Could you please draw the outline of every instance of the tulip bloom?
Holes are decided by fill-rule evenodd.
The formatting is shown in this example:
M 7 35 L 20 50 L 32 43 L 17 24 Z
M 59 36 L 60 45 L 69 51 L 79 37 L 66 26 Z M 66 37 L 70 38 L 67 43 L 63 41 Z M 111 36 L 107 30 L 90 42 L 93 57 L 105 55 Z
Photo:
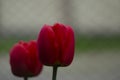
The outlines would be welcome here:
M 70 65 L 73 59 L 74 53 L 74 47 L 75 43 L 74 38 L 74 34 L 73 29 L 69 26 L 58 23 L 57 23 L 52 26 L 48 25 L 44 25 L 39 34 L 37 44 L 38 44 L 39 56 L 40 60 L 44 65 L 51 66 L 66 66 Z
M 41 63 L 39 60 L 38 55 L 37 46 L 36 41 L 33 40 L 29 42 L 20 41 L 20 42 L 15 44 L 12 48 L 10 52 L 10 62 L 12 73 L 17 76 L 27 78 L 25 77 L 30 77 L 37 76 L 42 70 L 43 65 Z

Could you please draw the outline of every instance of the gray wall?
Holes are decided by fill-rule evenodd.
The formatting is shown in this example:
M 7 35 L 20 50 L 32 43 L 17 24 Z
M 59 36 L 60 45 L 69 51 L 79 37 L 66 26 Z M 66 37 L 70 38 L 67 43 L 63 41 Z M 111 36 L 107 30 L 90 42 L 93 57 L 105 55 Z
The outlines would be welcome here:
M 9 32 L 14 33 L 18 32 L 19 30 L 20 32 L 22 31 L 26 33 L 31 33 L 38 32 L 41 26 L 46 23 L 47 24 L 51 24 L 51 25 L 56 22 L 59 22 L 72 25 L 77 30 L 82 33 L 87 34 L 102 33 L 113 34 L 120 33 L 120 0 L 1 0 L 2 7 L 1 8 L 0 13 L 1 18 L 0 22 L 3 28 Z

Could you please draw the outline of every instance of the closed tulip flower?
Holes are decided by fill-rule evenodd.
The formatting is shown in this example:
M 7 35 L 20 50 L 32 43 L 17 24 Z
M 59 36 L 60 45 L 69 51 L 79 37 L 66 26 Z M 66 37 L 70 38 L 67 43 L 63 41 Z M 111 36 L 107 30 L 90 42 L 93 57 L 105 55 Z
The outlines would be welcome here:
M 33 40 L 29 42 L 20 41 L 20 42 L 15 44 L 12 48 L 10 52 L 10 61 L 11 69 L 13 74 L 20 77 L 24 77 L 25 80 L 27 80 L 28 76 L 29 77 L 37 76 L 42 70 L 43 65 L 41 63 L 39 60 L 38 55 L 38 53 L 36 41 Z
M 54 66 L 55 69 L 55 66 L 66 66 L 70 65 L 73 59 L 74 55 L 74 45 L 75 47 L 74 34 L 73 29 L 69 26 L 58 23 L 57 23 L 52 26 L 48 25 L 44 25 L 41 30 L 38 36 L 38 40 L 37 42 L 39 53 L 39 57 L 41 62 L 45 65 L 50 66 Z M 53 80 L 55 80 L 54 78 Z

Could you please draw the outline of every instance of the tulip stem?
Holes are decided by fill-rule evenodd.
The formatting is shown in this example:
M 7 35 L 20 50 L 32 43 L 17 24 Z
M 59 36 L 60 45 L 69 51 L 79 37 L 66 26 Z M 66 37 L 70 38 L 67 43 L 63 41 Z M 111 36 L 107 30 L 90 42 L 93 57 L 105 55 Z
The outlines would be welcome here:
M 24 80 L 28 80 L 28 77 L 24 77 Z
M 52 80 L 56 80 L 57 72 L 57 70 L 58 66 L 53 66 L 53 73 Z

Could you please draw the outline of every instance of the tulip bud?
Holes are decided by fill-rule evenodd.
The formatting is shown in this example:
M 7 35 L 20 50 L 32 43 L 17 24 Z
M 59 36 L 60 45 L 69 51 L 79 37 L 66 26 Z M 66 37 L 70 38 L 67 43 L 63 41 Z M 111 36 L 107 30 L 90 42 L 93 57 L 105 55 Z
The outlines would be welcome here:
M 57 23 L 52 26 L 48 25 L 44 25 L 41 30 L 38 36 L 37 45 L 38 45 L 39 55 L 40 60 L 44 65 L 51 66 L 66 66 L 70 65 L 73 59 L 74 55 L 74 46 L 75 48 L 74 34 L 73 29 L 69 26 L 58 23 Z
M 17 76 L 22 77 L 30 77 L 37 76 L 42 70 L 43 65 L 41 63 L 39 60 L 38 55 L 37 46 L 36 41 L 33 40 L 29 42 L 20 41 L 20 42 L 15 44 L 12 48 L 10 52 L 10 62 L 12 73 Z

